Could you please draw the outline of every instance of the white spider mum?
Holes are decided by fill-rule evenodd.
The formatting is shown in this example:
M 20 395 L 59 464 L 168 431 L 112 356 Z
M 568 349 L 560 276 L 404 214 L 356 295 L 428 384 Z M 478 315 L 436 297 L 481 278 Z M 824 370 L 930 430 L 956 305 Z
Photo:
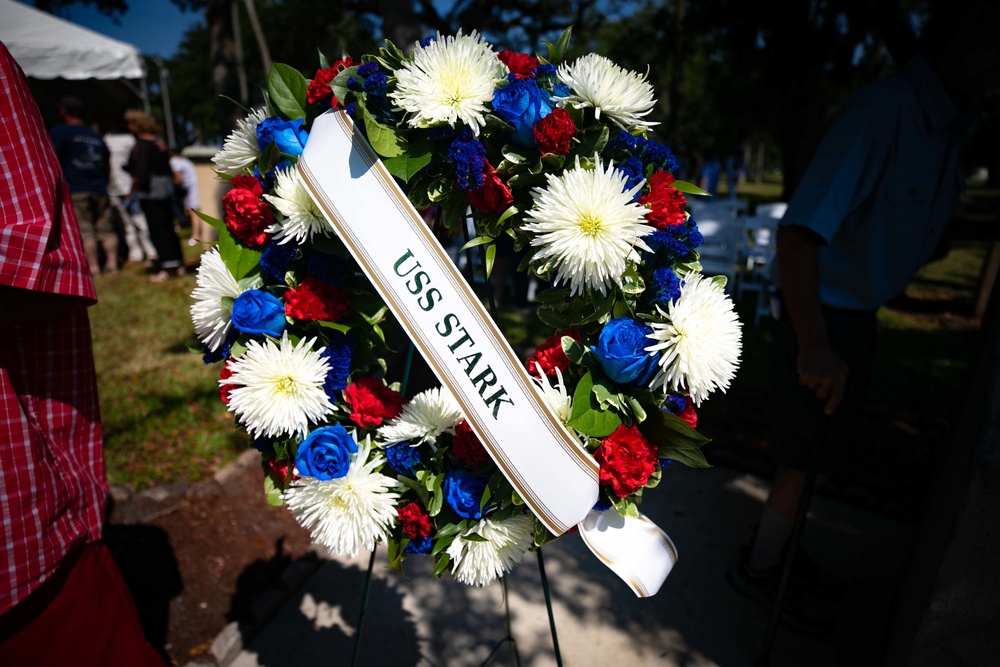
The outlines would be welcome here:
M 264 341 L 250 340 L 244 354 L 229 364 L 233 376 L 219 381 L 221 385 L 234 385 L 230 393 L 229 409 L 247 429 L 253 438 L 292 435 L 307 436 L 310 422 L 318 422 L 334 409 L 324 389 L 329 362 L 311 347 L 316 339 L 301 340 L 298 345 L 292 345 L 285 331 L 279 344 L 269 338 Z
M 330 235 L 333 229 L 306 190 L 295 167 L 278 170 L 272 193 L 263 195 L 264 199 L 274 206 L 279 213 L 274 224 L 265 231 L 274 235 L 274 240 L 281 244 L 292 242 L 299 244 L 312 239 L 315 234 Z
M 236 129 L 228 136 L 224 142 L 223 147 L 212 159 L 218 173 L 225 176 L 230 177 L 245 173 L 258 159 L 260 154 L 257 136 L 257 125 L 267 117 L 266 110 L 262 108 L 253 111 L 245 118 L 238 121 Z
M 190 295 L 195 301 L 190 310 L 196 334 L 201 342 L 211 351 L 216 351 L 223 345 L 232 327 L 230 308 L 223 303 L 223 298 L 237 298 L 243 291 L 225 264 L 217 248 L 202 254 L 197 275 L 197 286 Z
M 321 481 L 312 477 L 300 477 L 284 493 L 285 503 L 296 520 L 310 532 L 313 541 L 322 545 L 338 556 L 356 556 L 359 549 L 372 550 L 377 542 L 386 539 L 397 515 L 395 504 L 400 495 L 393 490 L 399 488 L 396 480 L 374 471 L 385 461 L 381 453 L 374 453 L 368 461 L 371 451 L 371 441 L 367 438 L 352 457 L 350 468 L 344 477 Z
M 646 76 L 623 68 L 603 56 L 592 53 L 581 57 L 571 63 L 559 65 L 557 76 L 571 88 L 571 95 L 555 99 L 560 102 L 579 107 L 594 107 L 597 119 L 603 114 L 627 131 L 644 130 L 659 123 L 642 120 L 644 116 L 648 115 L 656 103 L 653 87 L 646 81 Z
M 414 127 L 429 127 L 446 123 L 454 127 L 460 122 L 468 126 L 476 136 L 485 124 L 485 116 L 492 101 L 497 82 L 506 76 L 507 70 L 489 44 L 475 30 L 467 36 L 460 29 L 455 36 L 442 37 L 438 32 L 437 38 L 425 47 L 416 46 L 410 60 L 395 71 L 396 87 L 390 96 L 395 103 L 412 115 L 407 122 Z
M 554 384 L 550 384 L 549 376 L 545 375 L 540 365 L 536 363 L 538 377 L 533 377 L 537 392 L 541 398 L 560 422 L 566 425 L 572 414 L 572 399 L 565 385 L 561 371 L 558 367 L 553 368 L 556 374 Z M 577 437 L 582 437 L 580 433 L 571 427 L 567 426 L 568 430 Z
M 404 405 L 399 415 L 378 429 L 378 434 L 384 442 L 391 443 L 417 439 L 412 445 L 418 445 L 424 442 L 435 443 L 438 436 L 446 432 L 453 432 L 455 427 L 465 418 L 451 393 L 440 387 L 420 392 Z
M 634 194 L 643 186 L 644 180 L 631 189 L 626 189 L 627 176 L 609 163 L 606 169 L 598 158 L 593 170 L 582 168 L 577 157 L 575 168 L 564 171 L 559 177 L 547 173 L 547 187 L 533 189 L 534 204 L 528 215 L 524 231 L 534 234 L 530 245 L 540 248 L 535 257 L 536 263 L 543 264 L 549 259 L 554 263 L 555 275 L 554 284 L 569 283 L 572 296 L 590 288 L 605 295 L 612 284 L 619 285 L 628 260 L 634 249 L 650 250 L 640 237 L 655 231 L 645 220 L 646 208 L 632 201 Z
M 446 550 L 453 564 L 453 574 L 457 580 L 468 585 L 483 586 L 508 573 L 516 563 L 520 562 L 524 554 L 533 542 L 534 518 L 520 513 L 496 524 L 489 519 L 482 519 L 474 526 L 455 539 Z M 486 541 L 477 541 L 464 539 L 474 533 Z
M 653 332 L 646 337 L 656 342 L 644 350 L 659 353 L 659 371 L 650 384 L 654 387 L 660 385 L 663 390 L 687 390 L 696 406 L 717 388 L 727 389 L 739 365 L 741 350 L 741 325 L 732 302 L 719 285 L 699 274 L 681 275 L 682 285 L 680 297 L 669 304 L 666 312 L 656 306 L 665 322 L 649 322 Z

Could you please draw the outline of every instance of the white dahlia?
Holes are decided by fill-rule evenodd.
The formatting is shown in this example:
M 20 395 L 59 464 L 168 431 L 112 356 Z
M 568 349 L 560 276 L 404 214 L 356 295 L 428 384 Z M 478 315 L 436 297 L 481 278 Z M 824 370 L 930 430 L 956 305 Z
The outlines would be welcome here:
M 311 477 L 300 477 L 285 491 L 284 498 L 287 506 L 296 520 L 310 532 L 313 541 L 324 546 L 337 556 L 356 556 L 360 548 L 371 551 L 377 542 L 386 539 L 397 515 L 395 504 L 400 496 L 393 491 L 399 487 L 394 479 L 374 471 L 385 461 L 381 453 L 370 454 L 372 450 L 370 441 L 367 437 L 353 456 L 346 476 L 329 480 L 321 480 Z
M 528 214 L 523 230 L 535 235 L 530 244 L 540 249 L 534 257 L 539 264 L 551 259 L 555 264 L 554 284 L 569 283 L 573 296 L 589 288 L 605 295 L 612 284 L 619 285 L 628 259 L 635 249 L 650 250 L 641 237 L 655 231 L 645 220 L 646 208 L 632 201 L 634 194 L 641 189 L 644 181 L 630 189 L 626 189 L 627 176 L 609 163 L 606 169 L 599 159 L 593 170 L 581 168 L 578 157 L 575 168 L 564 171 L 559 177 L 547 173 L 547 187 L 533 189 L 534 203 Z
M 197 286 L 192 292 L 191 296 L 196 302 L 191 306 L 190 311 L 196 334 L 203 344 L 211 351 L 216 351 L 223 345 L 232 327 L 230 307 L 223 303 L 224 298 L 236 299 L 243 291 L 225 264 L 217 248 L 202 254 L 197 274 Z
M 649 322 L 653 331 L 646 336 L 656 342 L 644 350 L 659 353 L 659 371 L 650 384 L 654 387 L 660 385 L 663 390 L 683 390 L 688 392 L 696 406 L 717 388 L 727 389 L 739 365 L 741 350 L 741 325 L 732 302 L 719 285 L 699 274 L 681 275 L 682 285 L 680 297 L 669 304 L 666 312 L 656 306 L 665 322 Z
M 396 89 L 389 95 L 395 103 L 412 115 L 407 122 L 414 127 L 428 127 L 447 123 L 453 127 L 460 123 L 468 125 L 476 136 L 485 123 L 485 116 L 493 99 L 496 84 L 506 76 L 507 70 L 489 44 L 475 31 L 466 36 L 460 29 L 455 36 L 442 37 L 438 32 L 436 39 L 426 46 L 415 48 L 409 61 L 395 71 Z
M 454 575 L 458 581 L 469 585 L 484 586 L 509 572 L 533 543 L 534 518 L 525 514 L 519 514 L 500 522 L 495 523 L 489 519 L 482 519 L 474 526 L 455 539 L 446 550 L 451 559 Z M 470 540 L 465 538 L 473 533 L 486 541 Z
M 451 433 L 464 417 L 454 397 L 445 388 L 437 387 L 419 393 L 404 405 L 399 415 L 378 429 L 378 433 L 383 442 L 390 443 L 415 440 L 414 446 L 426 442 L 434 444 L 438 435 L 447 432 Z
M 592 53 L 581 57 L 571 63 L 559 65 L 557 76 L 571 88 L 571 94 L 556 100 L 577 107 L 594 107 L 597 119 L 603 114 L 627 131 L 644 130 L 659 123 L 642 120 L 642 117 L 649 114 L 656 102 L 653 88 L 646 80 L 646 76 L 623 68 L 603 56 Z
M 266 110 L 262 108 L 253 111 L 245 118 L 238 121 L 236 129 L 227 137 L 222 148 L 212 159 L 218 173 L 225 176 L 230 177 L 245 173 L 258 159 L 260 154 L 257 136 L 257 125 L 267 117 Z
M 316 423 L 334 409 L 324 389 L 329 363 L 320 353 L 312 349 L 315 339 L 301 340 L 298 345 L 292 345 L 285 331 L 279 344 L 268 338 L 262 343 L 256 340 L 250 341 L 244 354 L 230 364 L 231 377 L 219 381 L 221 385 L 233 385 L 229 395 L 229 411 L 236 413 L 238 419 L 253 437 L 277 437 L 287 435 L 307 436 L 310 422 Z
M 264 199 L 274 206 L 279 213 L 274 224 L 267 228 L 267 232 L 274 235 L 274 240 L 281 244 L 292 242 L 299 244 L 311 240 L 315 234 L 330 235 L 333 229 L 306 190 L 295 167 L 278 170 L 272 193 L 263 195 Z

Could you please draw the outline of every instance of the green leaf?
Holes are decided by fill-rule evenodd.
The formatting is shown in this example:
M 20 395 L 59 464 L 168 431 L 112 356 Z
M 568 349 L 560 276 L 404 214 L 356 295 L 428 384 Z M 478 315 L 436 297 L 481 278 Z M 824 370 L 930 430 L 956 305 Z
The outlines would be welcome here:
M 629 395 L 625 395 L 625 400 L 633 413 L 637 421 L 641 422 L 645 421 L 647 414 L 640 401 L 633 396 Z
M 416 493 L 425 507 L 428 503 L 429 496 L 426 489 L 414 479 L 404 475 L 398 475 L 396 478 L 398 482 Z
M 727 277 L 723 275 L 710 276 L 709 281 L 720 290 L 724 290 L 728 281 Z
M 629 263 L 626 269 L 621 276 L 622 284 L 621 289 L 624 294 L 631 295 L 641 295 L 645 288 L 644 282 L 642 278 L 638 273 L 634 264 Z
M 442 490 L 442 486 L 444 478 L 444 474 L 434 475 L 434 482 L 431 488 L 431 499 L 428 505 L 428 512 L 431 516 L 435 516 L 440 513 L 443 505 L 444 495 Z
M 435 577 L 440 576 L 446 569 L 450 563 L 450 556 L 446 553 L 441 556 L 436 565 L 430 576 Z
M 615 498 L 611 500 L 615 509 L 622 517 L 638 517 L 638 510 L 634 501 L 627 497 L 625 498 Z
M 513 144 L 506 144 L 501 148 L 501 153 L 506 160 L 516 165 L 526 164 L 532 161 L 533 159 L 528 153 L 526 149 Z M 533 153 L 537 153 L 537 151 L 532 151 Z
M 219 253 L 230 272 L 237 281 L 243 278 L 258 266 L 262 252 L 247 247 L 238 242 L 228 230 L 220 230 L 218 245 Z
M 465 244 L 460 248 L 459 252 L 463 252 L 473 247 L 489 243 L 492 243 L 495 239 L 490 236 L 477 236 Z
M 710 193 L 689 182 L 677 180 L 671 184 L 674 188 L 683 193 L 688 194 L 706 196 L 711 196 Z
M 388 306 L 382 306 L 377 312 L 370 316 L 360 312 L 361 317 L 370 325 L 374 326 L 382 321 L 388 311 Z
M 573 409 L 567 424 L 584 434 L 595 437 L 604 437 L 611 434 L 621 423 L 621 419 L 613 412 L 596 409 L 592 404 L 592 396 L 594 384 L 589 370 L 579 382 L 573 396 Z
M 268 91 L 272 102 L 282 114 L 291 120 L 301 119 L 305 118 L 306 97 L 309 84 L 308 80 L 296 69 L 282 63 L 273 63 L 268 74 Z
M 358 66 L 353 66 L 340 71 L 331 81 L 330 86 L 333 91 L 335 97 L 343 104 L 348 96 L 349 91 L 347 87 L 347 80 L 351 77 L 356 77 Z
M 580 139 L 580 144 L 573 152 L 585 157 L 591 157 L 596 153 L 600 153 L 605 147 L 609 139 L 610 132 L 607 126 L 601 126 L 599 130 L 597 129 L 585 133 Z
M 451 197 L 446 205 L 443 206 L 444 210 L 443 221 L 447 229 L 455 229 L 459 227 L 465 219 L 468 208 L 464 198 L 459 202 L 457 197 Z
M 325 328 L 333 329 L 342 333 L 346 333 L 350 331 L 351 327 L 347 325 L 332 322 L 323 320 L 316 320 L 317 324 Z
M 563 302 L 569 297 L 570 293 L 569 289 L 557 288 L 549 288 L 535 295 L 534 301 L 540 304 L 559 303 Z
M 395 129 L 381 124 L 370 114 L 361 99 L 357 99 L 357 109 L 361 111 L 369 141 L 372 147 L 379 156 L 389 158 L 400 156 L 406 154 L 407 148 L 405 139 L 397 133 Z
M 515 214 L 519 213 L 519 209 L 515 206 L 511 205 L 512 206 L 508 207 L 498 219 L 496 224 L 499 225 Z
M 554 45 L 548 42 L 544 42 L 548 50 L 547 60 L 551 63 L 558 63 L 563 60 L 568 49 L 573 26 L 568 26 L 561 34 Z
M 432 156 L 430 152 L 418 155 L 403 154 L 383 160 L 383 163 L 388 171 L 394 176 L 406 182 L 407 182 L 418 172 L 425 167 L 431 162 Z
M 283 491 L 271 474 L 265 474 L 264 481 L 264 486 L 266 498 L 268 505 L 278 507 L 283 506 Z
M 224 221 L 215 218 L 195 209 L 194 213 L 202 220 L 221 232 L 226 229 Z
M 476 533 L 472 533 L 465 535 L 462 539 L 472 542 L 488 542 L 489 540 Z
M 319 69 L 326 69 L 330 67 L 330 64 L 327 57 L 321 50 L 317 48 L 318 55 L 319 59 Z
M 693 449 L 665 448 L 661 447 L 658 451 L 658 458 L 668 458 L 693 468 L 708 468 L 712 467 L 707 461 L 700 449 Z
M 486 279 L 490 278 L 496 255 L 496 244 L 492 244 L 487 247 L 485 253 L 485 267 Z

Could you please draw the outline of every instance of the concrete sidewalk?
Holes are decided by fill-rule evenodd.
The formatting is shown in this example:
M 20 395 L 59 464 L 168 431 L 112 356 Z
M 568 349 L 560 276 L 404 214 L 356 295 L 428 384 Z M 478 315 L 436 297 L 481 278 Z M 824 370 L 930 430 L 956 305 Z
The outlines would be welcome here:
M 693 470 L 676 464 L 667 470 L 660 487 L 650 494 L 643 510 L 671 536 L 679 551 L 679 562 L 656 597 L 639 599 L 589 552 L 577 535 L 568 535 L 543 548 L 562 660 L 566 666 L 752 666 L 760 649 L 769 615 L 730 588 L 724 575 L 737 558 L 738 548 L 751 534 L 767 492 L 766 480 L 725 469 Z M 877 665 L 896 583 L 908 550 L 912 526 L 822 497 L 815 498 L 803 542 L 817 561 L 847 577 L 849 585 L 843 600 L 835 604 L 839 624 L 829 636 L 812 639 L 781 628 L 776 638 L 771 666 Z M 369 666 L 473 666 L 482 664 L 506 635 L 502 586 L 498 583 L 479 590 L 450 579 L 430 580 L 429 559 L 413 557 L 406 564 L 408 578 L 385 568 L 385 549 L 378 552 L 357 664 Z M 236 667 L 350 665 L 369 554 L 352 559 L 328 558 L 241 649 L 222 662 Z M 547 667 L 556 663 L 536 556 L 530 552 L 507 579 L 511 626 L 522 666 Z M 510 645 L 504 642 L 490 660 L 491 665 L 510 664 Z

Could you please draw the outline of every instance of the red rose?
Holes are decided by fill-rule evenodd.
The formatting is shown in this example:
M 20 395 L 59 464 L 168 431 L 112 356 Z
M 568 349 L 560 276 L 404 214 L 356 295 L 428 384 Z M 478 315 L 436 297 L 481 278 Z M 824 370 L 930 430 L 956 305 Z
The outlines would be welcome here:
M 397 518 L 401 527 L 403 534 L 412 539 L 428 537 L 433 533 L 433 527 L 430 520 L 429 514 L 416 502 L 410 502 L 397 509 Z
M 569 151 L 570 141 L 575 134 L 577 129 L 569 113 L 564 108 L 556 108 L 547 116 L 536 123 L 533 129 L 534 138 L 539 151 L 543 154 L 551 153 L 562 155 L 567 155 Z
M 468 193 L 467 198 L 470 205 L 480 213 L 487 214 L 505 211 L 513 202 L 513 197 L 509 188 L 496 174 L 493 166 L 485 162 L 483 174 L 484 184 Z
M 330 84 L 339 72 L 355 64 L 353 60 L 349 56 L 342 60 L 335 61 L 329 68 L 318 70 L 309 85 L 307 92 L 307 102 L 314 105 L 328 99 L 331 101 L 332 106 L 338 106 L 339 102 L 333 93 Z
M 220 384 L 219 389 L 221 400 L 227 405 L 230 401 L 230 392 L 238 385 L 226 384 Z M 229 379 L 234 374 L 230 367 L 230 362 L 235 360 L 231 357 L 226 359 L 220 372 L 219 377 L 220 381 Z
M 686 218 L 685 211 L 686 199 L 681 192 L 672 186 L 675 179 L 669 172 L 663 170 L 655 172 L 650 179 L 649 193 L 640 197 L 638 201 L 644 205 L 648 203 L 651 207 L 645 218 L 659 230 L 663 230 L 670 226 L 674 226 L 685 223 Z
M 311 321 L 320 320 L 332 322 L 337 322 L 348 313 L 348 301 L 345 289 L 340 286 L 330 286 L 317 277 L 311 277 L 304 279 L 297 289 L 289 290 L 285 297 L 285 314 L 296 319 Z
M 529 78 L 540 63 L 537 58 L 528 54 L 515 52 L 509 50 L 505 50 L 498 53 L 498 58 L 507 66 L 511 73 L 515 74 L 518 78 L 523 79 Z
M 491 459 L 489 454 L 471 428 L 465 419 L 456 428 L 455 436 L 452 445 L 452 453 L 463 465 L 472 468 L 488 463 Z
M 686 403 L 684 408 L 677 416 L 693 428 L 697 428 L 698 416 L 694 409 L 693 401 L 688 396 L 684 399 Z
M 599 465 L 599 481 L 602 486 L 611 485 L 613 493 L 620 498 L 625 498 L 643 486 L 654 472 L 657 459 L 657 448 L 645 440 L 637 426 L 627 427 L 621 424 L 612 434 L 604 439 L 600 447 L 593 454 Z
M 224 214 L 226 227 L 233 235 L 248 247 L 260 247 L 269 240 L 265 230 L 274 223 L 273 213 L 266 203 L 261 199 L 262 191 L 260 184 L 254 176 L 241 175 L 233 178 L 231 182 L 233 187 L 223 197 Z
M 578 341 L 582 340 L 581 334 L 575 329 L 568 329 L 552 336 L 539 346 L 527 362 L 527 369 L 532 376 L 539 377 L 537 366 L 541 366 L 542 371 L 546 376 L 556 376 L 555 368 L 564 371 L 570 366 L 570 361 L 563 351 L 561 341 L 562 337 L 569 336 Z
M 287 460 L 278 461 L 273 459 L 271 459 L 266 462 L 268 467 L 282 483 L 287 481 L 290 468 L 291 462 Z
M 388 388 L 378 379 L 371 377 L 362 377 L 355 381 L 344 390 L 344 400 L 352 408 L 351 420 L 360 427 L 364 428 L 368 426 L 380 426 L 384 419 L 390 419 L 397 416 L 405 402 L 401 394 Z

